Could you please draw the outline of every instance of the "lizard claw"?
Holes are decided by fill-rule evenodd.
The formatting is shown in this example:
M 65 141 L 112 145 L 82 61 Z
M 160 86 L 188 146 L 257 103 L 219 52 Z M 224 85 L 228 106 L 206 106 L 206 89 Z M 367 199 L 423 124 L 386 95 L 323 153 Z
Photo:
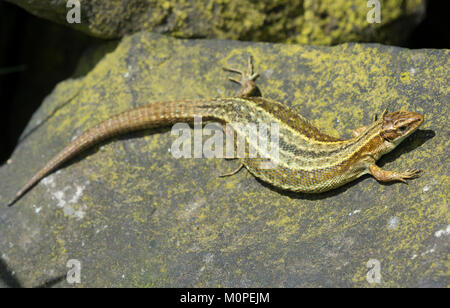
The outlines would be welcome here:
M 409 169 L 404 172 L 397 175 L 397 180 L 407 184 L 407 179 L 414 179 L 420 177 L 423 171 L 419 169 Z
M 250 55 L 248 58 L 247 71 L 243 71 L 238 69 L 226 67 L 222 68 L 226 71 L 237 73 L 241 75 L 241 81 L 237 81 L 236 79 L 230 78 L 230 80 L 238 83 L 242 85 L 249 81 L 254 81 L 259 75 L 258 73 L 254 73 L 253 70 L 252 58 Z
M 419 169 L 409 169 L 405 172 L 409 177 L 407 178 L 415 178 L 420 177 L 420 176 L 423 171 Z

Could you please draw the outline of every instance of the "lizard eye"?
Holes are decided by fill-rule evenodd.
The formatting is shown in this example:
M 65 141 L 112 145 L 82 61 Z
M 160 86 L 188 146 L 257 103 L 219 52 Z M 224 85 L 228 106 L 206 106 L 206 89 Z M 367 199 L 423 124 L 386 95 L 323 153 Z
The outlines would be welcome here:
M 405 132 L 408 128 L 409 127 L 405 125 L 400 127 L 399 126 L 399 130 L 402 132 Z

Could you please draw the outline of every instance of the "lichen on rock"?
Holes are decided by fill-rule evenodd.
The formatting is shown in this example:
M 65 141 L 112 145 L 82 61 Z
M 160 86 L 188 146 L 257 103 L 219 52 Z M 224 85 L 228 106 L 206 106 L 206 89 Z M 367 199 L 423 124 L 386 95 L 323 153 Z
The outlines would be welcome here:
M 55 1 L 29 0 L 6 0 L 24 8 L 33 14 L 81 30 L 90 35 L 102 38 L 119 38 L 129 34 L 144 30 L 172 35 L 183 38 L 214 38 L 240 40 L 282 42 L 316 45 L 334 45 L 340 43 L 353 41 L 366 42 L 376 42 L 388 44 L 401 44 L 423 18 L 425 13 L 425 0 L 385 0 L 381 1 L 347 0 L 275 0 L 271 1 L 233 0 L 179 0 L 175 1 L 157 0 L 108 0 L 79 0 L 81 23 L 68 23 L 66 17 L 72 6 L 68 8 L 65 0 Z M 369 20 L 375 7 L 375 2 L 380 4 L 379 23 Z

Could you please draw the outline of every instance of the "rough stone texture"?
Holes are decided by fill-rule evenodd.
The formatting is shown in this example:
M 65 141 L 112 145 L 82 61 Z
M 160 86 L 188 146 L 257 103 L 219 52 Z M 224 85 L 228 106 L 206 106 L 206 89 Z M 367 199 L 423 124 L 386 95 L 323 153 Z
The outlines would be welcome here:
M 180 0 L 174 1 L 152 0 L 131 0 L 127 1 L 117 0 L 80 0 L 82 23 L 69 25 L 89 34 L 103 38 L 116 38 L 142 30 L 148 30 L 160 33 L 167 33 L 178 37 L 235 39 L 257 41 L 286 42 L 317 45 L 327 45 L 353 41 L 386 43 L 397 45 L 403 42 L 425 14 L 425 0 L 381 0 L 381 23 L 368 24 L 367 16 L 373 5 L 368 6 L 368 0 L 275 0 L 271 1 L 235 0 Z M 67 0 L 44 1 L 40 0 L 6 0 L 20 6 L 32 13 L 59 23 L 67 24 L 66 17 L 68 10 L 66 6 Z
M 83 130 L 116 113 L 153 101 L 230 95 L 237 88 L 225 79 L 229 74 L 220 70 L 223 65 L 244 67 L 248 52 L 254 56 L 256 70 L 262 74 L 258 81 L 264 96 L 284 102 L 312 120 L 319 127 L 333 134 L 348 137 L 354 127 L 370 123 L 372 116 L 387 107 L 418 112 L 425 115 L 425 123 L 421 129 L 380 162 L 386 169 L 401 170 L 415 167 L 425 169 L 424 176 L 405 184 L 383 185 L 367 176 L 338 190 L 315 196 L 282 192 L 260 182 L 244 170 L 232 177 L 218 178 L 219 174 L 234 169 L 237 162 L 218 159 L 174 159 L 168 151 L 175 138 L 166 128 L 127 135 L 95 148 L 46 178 L 12 208 L 0 207 L 0 256 L 6 276 L 24 286 L 52 285 L 71 286 L 57 277 L 64 277 L 68 259 L 78 259 L 82 265 L 82 286 L 185 287 L 311 287 L 315 286 L 390 287 L 434 286 L 445 287 L 449 285 L 449 124 L 449 50 L 410 50 L 379 45 L 346 44 L 333 47 L 247 43 L 218 40 L 179 40 L 148 33 L 139 33 L 126 38 L 86 76 L 60 83 L 31 119 L 22 141 L 7 164 L 0 168 L 0 203 L 5 204 L 36 170 Z M 380 260 L 382 278 L 380 285 L 366 282 L 367 263 L 371 259 Z

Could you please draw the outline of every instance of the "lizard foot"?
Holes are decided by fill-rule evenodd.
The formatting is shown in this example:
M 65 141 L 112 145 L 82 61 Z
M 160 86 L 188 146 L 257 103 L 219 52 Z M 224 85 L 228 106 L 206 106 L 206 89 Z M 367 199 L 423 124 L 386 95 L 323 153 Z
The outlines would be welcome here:
M 420 177 L 423 171 L 418 169 L 409 169 L 404 172 L 397 174 L 397 176 L 396 180 L 398 180 L 404 183 L 407 183 L 406 179 L 414 179 Z
M 228 77 L 230 81 L 240 84 L 241 86 L 240 90 L 235 94 L 239 97 L 249 97 L 262 96 L 258 88 L 254 82 L 259 75 L 258 73 L 254 73 L 253 70 L 252 58 L 250 55 L 248 59 L 248 64 L 247 71 L 245 72 L 238 69 L 223 67 L 224 70 L 240 74 L 241 76 L 241 81 L 231 77 Z
M 375 177 L 378 181 L 385 182 L 399 181 L 404 183 L 408 183 L 407 182 L 408 179 L 412 179 L 420 177 L 422 170 L 416 169 L 409 169 L 404 172 L 399 172 L 384 170 L 374 164 L 370 166 L 369 167 L 369 171 L 371 175 Z

